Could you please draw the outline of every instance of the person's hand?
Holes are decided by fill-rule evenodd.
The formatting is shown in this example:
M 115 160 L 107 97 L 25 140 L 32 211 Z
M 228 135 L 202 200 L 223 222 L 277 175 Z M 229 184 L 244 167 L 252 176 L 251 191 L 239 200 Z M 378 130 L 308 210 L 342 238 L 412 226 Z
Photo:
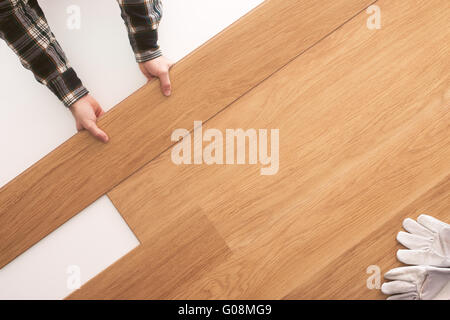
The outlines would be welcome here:
M 159 78 L 162 92 L 165 96 L 170 96 L 172 90 L 169 75 L 169 71 L 173 64 L 168 59 L 163 56 L 159 57 L 139 64 L 140 69 L 145 76 L 146 76 L 149 81 L 155 78 Z
M 76 127 L 78 131 L 86 130 L 90 132 L 94 137 L 101 141 L 105 143 L 109 141 L 109 138 L 105 132 L 98 128 L 96 123 L 98 118 L 102 116 L 104 112 L 99 104 L 93 97 L 88 94 L 78 100 L 74 103 L 69 108 L 73 115 L 75 119 L 76 123 Z

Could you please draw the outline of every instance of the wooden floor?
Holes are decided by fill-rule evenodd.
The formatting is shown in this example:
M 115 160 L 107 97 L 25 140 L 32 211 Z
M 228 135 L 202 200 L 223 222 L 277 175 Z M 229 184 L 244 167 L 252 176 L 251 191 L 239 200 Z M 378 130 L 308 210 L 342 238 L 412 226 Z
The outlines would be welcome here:
M 167 100 L 157 97 L 153 111 L 145 99 L 156 96 L 156 85 L 151 85 L 132 95 L 105 118 L 103 125 L 112 132 L 112 146 L 99 147 L 85 135 L 79 135 L 0 191 L 0 235 L 10 241 L 0 249 L 3 264 L 94 200 L 88 193 L 107 194 L 141 242 L 140 246 L 67 298 L 132 299 L 257 298 L 280 299 L 361 299 L 384 298 L 378 291 L 366 288 L 367 266 L 377 265 L 384 271 L 399 265 L 394 255 L 398 247 L 395 238 L 403 219 L 426 213 L 450 222 L 450 20 L 450 3 L 446 0 L 376 1 L 382 12 L 382 29 L 368 30 L 365 9 L 371 1 L 334 1 L 325 5 L 318 1 L 285 1 L 270 0 L 182 62 L 174 70 L 175 96 Z M 174 128 L 192 128 L 194 120 L 207 120 L 203 129 L 263 128 L 280 130 L 280 171 L 274 176 L 261 176 L 259 165 L 174 165 L 171 160 L 170 135 Z M 38 192 L 42 187 L 80 189 L 70 196 L 60 193 L 50 202 L 45 194 L 25 195 L 24 187 Z M 265 43 L 257 30 L 269 22 L 264 14 L 271 11 L 272 26 L 280 35 Z M 195 77 L 196 91 L 188 79 L 205 62 L 214 64 L 213 74 Z M 23 232 L 37 225 L 39 230 L 25 240 L 7 230 L 4 225 Z M 111 158 L 104 168 L 90 168 L 88 161 L 99 156 Z M 40 221 L 48 210 L 57 208 L 58 204 L 68 211 L 59 211 L 47 219 L 51 226 L 43 227 Z M 139 117 L 125 116 L 124 107 L 131 108 Z M 22 213 L 13 223 L 7 216 L 8 212 Z M 231 45 L 241 51 L 215 51 Z M 100 178 L 94 181 L 88 176 L 100 169 Z M 125 124 L 119 124 L 117 117 L 125 117 Z M 18 226 L 25 221 L 27 228 Z M 30 206 L 30 201 L 41 207 Z
M 370 4 L 373 0 L 338 0 L 323 5 L 329 1 L 306 0 L 269 0 L 174 66 L 172 73 L 174 93 L 169 100 L 160 94 L 158 83 L 154 82 L 140 89 L 105 115 L 98 124 L 111 136 L 111 142 L 105 145 L 95 141 L 85 132 L 76 135 L 15 179 L 0 190 L 0 268 L 8 263 L 132 174 L 173 145 L 170 139 L 173 130 L 180 128 L 192 128 L 194 120 L 208 120 L 300 54 L 317 43 Z M 268 34 L 273 35 L 268 42 Z

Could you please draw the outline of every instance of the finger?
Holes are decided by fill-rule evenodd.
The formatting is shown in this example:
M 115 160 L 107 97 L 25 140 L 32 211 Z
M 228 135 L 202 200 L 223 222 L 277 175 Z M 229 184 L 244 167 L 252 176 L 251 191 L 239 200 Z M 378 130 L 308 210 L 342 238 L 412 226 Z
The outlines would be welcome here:
M 410 266 L 406 267 L 400 267 L 392 269 L 385 273 L 384 278 L 390 280 L 398 280 L 412 282 L 416 281 L 420 275 L 426 272 L 426 271 L 427 270 L 422 267 L 416 266 Z M 408 250 L 403 250 L 406 251 L 410 251 Z
M 408 231 L 409 233 L 414 234 L 421 236 L 428 237 L 433 237 L 433 233 L 429 230 L 418 223 L 414 220 L 410 218 L 408 218 L 403 221 L 403 225 L 404 229 Z
M 397 234 L 397 239 L 401 244 L 409 249 L 418 250 L 424 250 L 428 248 L 432 245 L 433 240 L 432 238 L 428 238 L 405 232 L 401 231 Z
M 390 281 L 392 282 L 387 282 L 382 284 L 381 290 L 383 294 L 388 295 L 397 294 L 401 293 L 414 292 L 417 290 L 415 285 L 413 283 L 404 281 Z
M 146 77 L 148 82 L 149 82 L 155 79 L 155 76 L 152 75 L 148 73 L 145 74 Z
M 96 105 L 95 108 L 95 114 L 97 118 L 98 118 L 105 114 L 104 110 L 102 109 L 100 105 Z
M 410 292 L 406 293 L 393 295 L 387 298 L 387 300 L 418 300 L 419 298 L 417 292 Z
M 443 228 L 448 227 L 450 226 L 450 225 L 447 224 L 433 217 L 428 215 L 423 214 L 418 217 L 417 221 L 422 225 L 431 231 L 439 233 Z
M 428 250 L 397 250 L 397 257 L 399 261 L 405 264 L 412 265 L 427 265 L 439 267 L 450 267 L 450 260 L 445 257 L 435 253 Z
M 401 262 L 408 265 L 422 265 L 425 259 L 426 258 L 422 255 L 426 252 L 422 250 L 398 250 L 396 256 L 397 254 L 397 259 Z
M 86 130 L 90 132 L 94 137 L 101 141 L 105 143 L 109 141 L 109 138 L 105 132 L 98 128 L 98 127 L 95 122 L 91 121 L 85 126 Z
M 161 88 L 162 93 L 166 96 L 170 96 L 171 92 L 171 84 L 169 74 L 168 72 L 164 72 L 159 76 Z
M 143 67 L 142 71 L 144 75 L 147 79 L 149 81 L 153 80 L 155 77 L 151 74 L 144 68 Z

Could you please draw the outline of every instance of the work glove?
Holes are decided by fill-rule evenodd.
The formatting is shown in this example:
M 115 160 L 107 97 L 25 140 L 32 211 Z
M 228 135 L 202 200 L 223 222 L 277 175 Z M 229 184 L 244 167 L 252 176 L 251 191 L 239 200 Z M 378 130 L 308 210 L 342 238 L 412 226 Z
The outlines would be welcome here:
M 397 239 L 399 242 L 410 250 L 397 250 L 397 256 L 398 260 L 409 265 L 428 265 L 438 267 L 450 267 L 450 225 L 428 215 L 420 215 L 416 221 L 412 219 L 408 218 L 403 221 L 403 228 L 409 232 L 398 232 Z
M 426 266 L 410 266 L 406 267 L 401 267 L 392 269 L 385 274 L 385 278 L 392 281 L 383 283 L 381 290 L 384 294 L 389 295 L 388 300 L 450 300 L 450 269 L 444 268 L 438 268 Z

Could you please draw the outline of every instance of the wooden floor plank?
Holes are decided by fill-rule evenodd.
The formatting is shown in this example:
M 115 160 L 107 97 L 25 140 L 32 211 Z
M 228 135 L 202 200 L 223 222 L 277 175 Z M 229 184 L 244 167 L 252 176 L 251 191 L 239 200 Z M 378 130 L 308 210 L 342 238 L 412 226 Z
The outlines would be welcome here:
M 191 211 L 189 219 L 171 220 L 167 227 L 152 235 L 143 239 L 141 245 L 89 282 L 79 290 L 71 294 L 67 299 L 165 299 L 169 293 L 179 286 L 195 279 L 215 265 L 225 260 L 231 252 L 213 226 L 203 214 L 201 210 Z
M 402 230 L 403 219 L 410 218 L 416 219 L 421 214 L 430 214 L 443 221 L 450 222 L 450 176 L 446 176 L 442 181 L 395 214 L 391 214 L 392 218 L 382 225 L 376 226 L 375 230 L 367 237 L 333 261 L 325 268 L 317 273 L 303 285 L 297 288 L 286 296 L 285 299 L 353 299 L 357 298 L 370 299 L 383 299 L 387 297 L 377 288 L 368 289 L 367 284 L 368 275 L 367 268 L 372 265 L 378 266 L 383 274 L 393 268 L 403 266 L 396 258 L 397 249 L 405 249 L 396 240 L 397 233 Z M 381 284 L 385 280 L 381 279 Z
M 417 124 L 394 141 L 374 153 L 368 154 L 367 162 L 362 162 L 348 170 L 324 180 L 308 192 L 301 191 L 295 196 L 285 190 L 281 183 L 270 188 L 272 192 L 253 206 L 248 206 L 245 211 L 238 210 L 243 197 L 233 193 L 227 201 L 238 203 L 226 209 L 218 206 L 215 210 L 205 209 L 211 221 L 213 216 L 220 217 L 222 212 L 228 213 L 229 219 L 220 223 L 212 221 L 234 252 L 233 256 L 188 288 L 178 288 L 172 294 L 172 298 L 249 298 L 276 299 L 281 298 L 313 277 L 320 270 L 342 255 L 369 234 L 376 226 L 387 222 L 398 208 L 409 202 L 450 172 L 445 159 L 450 156 L 449 142 L 446 138 L 446 124 L 450 117 L 438 117 L 433 121 Z M 433 136 L 434 140 L 408 141 L 416 138 L 415 129 L 428 137 Z M 335 294 L 329 298 L 338 299 L 346 294 L 336 289 Z M 328 283 L 332 292 L 336 283 Z M 363 295 L 351 298 L 368 298 Z M 280 203 L 271 203 L 276 198 Z M 427 166 L 433 162 L 432 170 Z
M 167 296 L 171 298 L 282 298 L 309 284 L 308 280 L 315 276 L 366 238 L 375 230 L 397 216 L 400 211 L 449 175 L 450 140 L 448 123 L 450 118 L 449 46 L 442 45 L 450 41 L 448 14 L 450 9 L 445 0 L 417 1 L 408 6 L 390 1 L 380 1 L 384 22 L 382 30 L 373 31 L 366 28 L 366 15 L 362 14 L 279 72 L 206 124 L 205 128 L 217 128 L 223 132 L 225 128 L 280 128 L 280 172 L 273 176 L 259 176 L 259 166 L 174 166 L 168 151 L 108 194 L 139 238 L 156 232 L 170 220 L 188 216 L 193 207 L 200 206 L 233 251 L 233 255 L 193 283 L 178 287 Z M 346 295 L 330 283 L 329 297 L 338 298 Z M 352 298 L 365 298 L 363 292 Z
M 76 135 L 0 190 L 0 268 L 16 257 L 164 151 L 171 145 L 170 135 L 175 128 L 182 127 L 192 128 L 192 120 L 207 120 L 234 101 L 295 57 L 312 46 L 370 4 L 373 0 L 339 0 L 333 1 L 299 0 L 268 0 L 262 5 L 177 64 L 172 71 L 174 94 L 169 100 L 161 96 L 157 83 L 151 83 L 139 90 L 106 114 L 99 124 L 112 138 L 107 146 L 96 142 L 84 132 Z

